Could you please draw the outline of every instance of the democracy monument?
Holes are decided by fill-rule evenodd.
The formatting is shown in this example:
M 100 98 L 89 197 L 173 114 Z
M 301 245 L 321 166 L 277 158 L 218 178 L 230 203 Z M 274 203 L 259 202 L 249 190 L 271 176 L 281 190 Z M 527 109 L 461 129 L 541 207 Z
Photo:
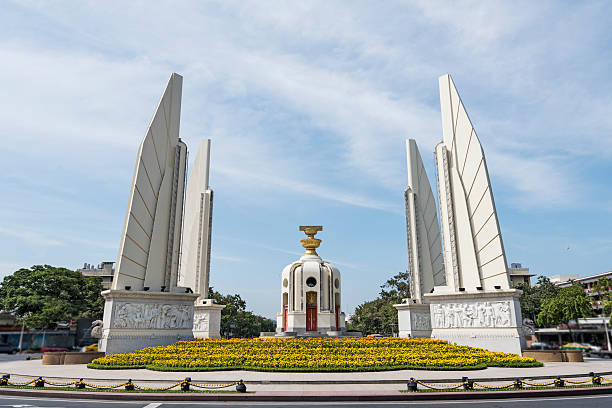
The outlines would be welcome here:
M 100 350 L 110 354 L 128 352 L 151 346 L 166 345 L 196 337 L 219 337 L 221 305 L 216 305 L 207 297 L 208 293 L 213 193 L 208 184 L 210 140 L 204 140 L 197 155 L 185 189 L 187 166 L 187 146 L 179 137 L 182 85 L 182 77 L 174 72 L 171 76 L 138 150 L 125 220 L 121 237 L 112 289 L 102 292 L 105 299 L 102 336 L 99 342 Z
M 441 251 L 440 236 L 430 185 L 414 140 L 408 141 L 408 187 L 406 191 L 406 212 L 409 258 L 409 268 L 412 284 L 411 297 L 397 306 L 400 336 L 427 336 L 469 346 L 520 354 L 525 342 L 522 332 L 519 298 L 521 291 L 511 288 L 505 253 L 484 152 L 450 75 L 444 75 L 439 78 L 443 139 L 436 147 L 435 152 L 441 224 L 444 252 Z M 441 258 L 444 266 L 444 276 L 441 276 Z
M 306 250 L 305 254 L 298 260 L 288 265 L 282 270 L 281 299 L 281 312 L 277 314 L 277 335 L 284 336 L 307 335 L 315 336 L 319 335 L 336 336 L 342 335 L 345 330 L 345 314 L 341 312 L 341 289 L 340 272 L 334 265 L 321 259 L 316 251 L 322 241 L 314 237 L 317 233 L 323 230 L 322 226 L 300 226 L 300 230 L 305 232 L 308 237 L 301 240 L 302 245 Z
M 435 151 L 440 221 L 435 198 L 415 139 L 407 140 L 408 187 L 404 192 L 411 296 L 397 306 L 400 337 L 430 337 L 464 345 L 520 354 L 524 343 L 519 302 L 520 291 L 510 287 L 506 258 L 484 152 L 451 77 L 446 75 L 439 78 L 443 136 Z M 138 150 L 112 289 L 103 292 L 105 304 L 100 350 L 109 355 L 199 338 L 219 338 L 221 312 L 224 307 L 208 299 L 210 267 L 213 193 L 209 186 L 210 139 L 203 140 L 187 177 L 187 146 L 179 137 L 182 85 L 182 76 L 172 74 Z M 340 270 L 316 254 L 321 240 L 314 237 L 323 226 L 300 226 L 306 236 L 301 242 L 306 251 L 300 259 L 286 266 L 281 273 L 280 304 L 276 332 L 262 333 L 262 337 L 288 338 L 301 337 L 340 337 L 352 335 L 345 330 L 345 315 L 341 309 L 341 285 Z

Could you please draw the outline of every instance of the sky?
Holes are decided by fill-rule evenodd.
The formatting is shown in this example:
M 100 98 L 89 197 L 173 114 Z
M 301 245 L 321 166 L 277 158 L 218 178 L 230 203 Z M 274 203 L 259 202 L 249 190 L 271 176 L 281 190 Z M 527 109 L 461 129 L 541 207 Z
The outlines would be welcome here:
M 138 147 L 171 72 L 184 75 L 180 137 L 187 143 L 192 159 L 202 138 L 212 139 L 210 184 L 214 192 L 211 286 L 224 293 L 239 293 L 254 312 L 273 318 L 280 309 L 281 269 L 301 256 L 299 225 L 322 225 L 320 255 L 340 267 L 343 283 L 342 309 L 350 314 L 358 304 L 375 298 L 386 279 L 408 268 L 403 194 L 407 181 L 405 138 L 416 138 L 435 192 L 433 149 L 442 137 L 437 77 L 451 73 L 485 151 L 508 261 L 521 263 L 537 275 L 576 274 L 583 276 L 612 270 L 612 78 L 612 3 L 604 1 L 456 1 L 311 1 L 220 1 L 72 1 L 3 1 L 0 6 L 0 277 L 37 263 L 75 268 L 116 259 Z

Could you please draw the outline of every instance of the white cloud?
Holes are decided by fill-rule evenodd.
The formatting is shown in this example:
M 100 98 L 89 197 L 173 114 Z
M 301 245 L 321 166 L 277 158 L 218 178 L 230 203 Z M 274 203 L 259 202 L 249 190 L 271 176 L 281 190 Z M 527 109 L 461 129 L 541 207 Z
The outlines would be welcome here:
M 519 193 L 513 198 L 511 194 L 507 198 L 514 206 L 526 210 L 537 208 L 564 208 L 582 206 L 584 203 L 574 198 L 585 193 L 581 184 L 571 173 L 560 164 L 564 161 L 557 157 L 525 157 L 518 154 L 495 151 L 488 151 L 487 156 L 487 162 L 495 165 L 488 165 L 490 171 L 507 186 Z
M 39 246 L 58 246 L 65 245 L 65 242 L 41 232 L 31 230 L 26 227 L 14 227 L 10 228 L 4 227 L 0 227 L 0 234 L 9 237 L 19 239 L 29 244 Z
M 237 257 L 224 255 L 212 253 L 211 258 L 214 260 L 226 261 L 231 262 L 245 262 L 245 260 L 241 258 Z

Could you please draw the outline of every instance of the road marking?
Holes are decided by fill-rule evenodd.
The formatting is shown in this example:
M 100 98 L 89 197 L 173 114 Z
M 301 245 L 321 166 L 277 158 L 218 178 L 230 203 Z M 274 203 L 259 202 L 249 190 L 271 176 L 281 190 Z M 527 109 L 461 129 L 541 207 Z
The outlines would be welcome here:
M 162 403 L 151 403 L 147 405 L 142 408 L 156 408 L 162 405 Z

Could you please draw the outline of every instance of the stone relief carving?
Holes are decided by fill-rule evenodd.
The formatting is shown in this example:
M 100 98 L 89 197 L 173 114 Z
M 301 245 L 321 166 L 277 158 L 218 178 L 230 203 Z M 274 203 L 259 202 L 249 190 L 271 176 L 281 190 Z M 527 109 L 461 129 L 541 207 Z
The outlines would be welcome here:
M 429 313 L 419 313 L 411 312 L 411 316 L 412 328 L 414 330 L 431 330 L 431 319 Z
M 198 315 L 194 315 L 194 323 L 193 327 L 194 331 L 208 331 L 209 329 L 209 316 L 206 314 L 202 314 Z
M 433 317 L 433 324 L 435 328 L 454 328 L 477 327 L 510 327 L 512 324 L 512 319 L 510 302 L 505 301 L 499 302 L 452 303 L 446 304 L 435 304 L 431 305 L 431 310 Z
M 117 304 L 115 309 L 113 325 L 116 328 L 147 329 L 188 329 L 192 327 L 192 319 L 193 311 L 189 306 L 185 305 L 153 304 L 126 303 L 124 304 Z

